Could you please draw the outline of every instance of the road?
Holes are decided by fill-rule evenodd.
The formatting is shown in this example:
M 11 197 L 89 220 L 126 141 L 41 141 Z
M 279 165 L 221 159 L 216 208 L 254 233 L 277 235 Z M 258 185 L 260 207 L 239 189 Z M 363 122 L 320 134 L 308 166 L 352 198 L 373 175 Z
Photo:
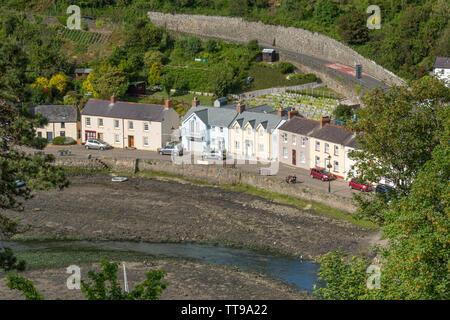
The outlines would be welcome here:
M 82 158 L 86 158 L 90 155 L 93 157 L 104 158 L 127 159 L 160 160 L 170 160 L 170 156 L 164 155 L 160 155 L 156 152 L 143 150 L 119 149 L 113 149 L 101 151 L 99 150 L 86 150 L 82 145 L 62 146 L 48 145 L 43 151 L 48 154 L 52 154 L 58 157 L 58 150 L 71 150 L 71 157 Z M 283 179 L 289 175 L 296 175 L 297 179 L 297 183 L 303 184 L 305 187 L 315 189 L 324 192 L 328 192 L 328 182 L 323 182 L 317 179 L 312 179 L 310 176 L 309 170 L 294 167 L 279 163 L 279 169 L 276 175 L 277 176 Z M 346 181 L 339 179 L 331 182 L 331 193 L 335 195 L 351 198 L 353 193 L 358 193 L 360 191 L 350 190 Z M 268 165 L 239 164 L 236 166 L 245 171 L 257 174 L 259 174 L 259 167 Z M 23 148 L 22 150 L 32 153 L 37 151 L 29 148 Z

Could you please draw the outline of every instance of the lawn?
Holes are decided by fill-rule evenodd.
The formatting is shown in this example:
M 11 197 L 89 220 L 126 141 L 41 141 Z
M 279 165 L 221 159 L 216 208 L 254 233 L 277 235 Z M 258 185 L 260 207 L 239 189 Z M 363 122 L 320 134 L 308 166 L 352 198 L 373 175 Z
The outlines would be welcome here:
M 296 79 L 288 80 L 286 74 L 282 74 L 276 67 L 267 66 L 261 63 L 253 63 L 248 72 L 249 76 L 253 79 L 251 83 L 243 88 L 243 92 L 245 92 L 276 87 L 294 86 L 309 83 L 310 81 L 302 79 Z

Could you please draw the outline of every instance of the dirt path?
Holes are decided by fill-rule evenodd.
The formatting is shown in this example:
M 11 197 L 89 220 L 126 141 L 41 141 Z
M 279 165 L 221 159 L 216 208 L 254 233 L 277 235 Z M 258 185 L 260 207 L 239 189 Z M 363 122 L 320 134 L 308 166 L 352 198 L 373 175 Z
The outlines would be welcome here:
M 258 273 L 239 271 L 224 267 L 183 261 L 161 260 L 156 259 L 148 262 L 126 262 L 129 285 L 131 291 L 136 284 L 145 280 L 145 273 L 150 269 L 161 269 L 167 271 L 167 275 L 163 281 L 170 284 L 161 296 L 161 300 L 182 300 L 186 299 L 199 300 L 217 299 L 222 300 L 243 300 L 290 299 L 301 300 L 313 298 L 307 294 L 297 291 L 280 281 L 273 280 Z M 72 300 L 85 299 L 80 290 L 67 290 L 66 282 L 69 276 L 66 272 L 66 268 L 27 271 L 20 274 L 36 283 L 35 286 L 49 301 L 59 298 Z M 18 291 L 11 291 L 6 285 L 6 281 L 3 276 L 0 280 L 0 298 L 6 300 L 17 300 L 24 299 Z M 98 267 L 92 264 L 81 265 L 81 279 L 87 281 L 87 271 Z M 123 289 L 123 275 L 119 271 L 119 280 Z
M 262 198 L 246 194 L 227 191 L 213 187 L 203 187 L 169 181 L 162 181 L 153 179 L 133 178 L 123 183 L 112 183 L 108 175 L 71 177 L 71 187 L 61 191 L 53 190 L 37 193 L 35 197 L 25 203 L 25 210 L 21 212 L 6 211 L 5 215 L 14 219 L 19 219 L 19 233 L 14 239 L 33 238 L 107 240 L 136 240 L 154 242 L 210 242 L 233 243 L 250 247 L 269 248 L 291 255 L 312 259 L 331 250 L 342 248 L 354 254 L 369 247 L 377 231 L 369 231 L 353 225 L 348 222 L 316 214 L 308 210 L 301 211 L 293 207 L 272 202 Z

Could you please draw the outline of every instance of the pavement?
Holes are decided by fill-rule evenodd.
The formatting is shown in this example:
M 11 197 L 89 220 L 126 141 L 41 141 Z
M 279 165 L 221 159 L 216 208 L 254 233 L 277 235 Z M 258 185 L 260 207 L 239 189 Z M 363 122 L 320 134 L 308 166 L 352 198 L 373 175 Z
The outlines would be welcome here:
M 60 157 L 57 150 L 70 150 L 72 154 L 68 157 L 83 158 L 87 158 L 88 156 L 102 158 L 127 159 L 160 160 L 170 161 L 171 157 L 167 155 L 161 155 L 153 151 L 114 148 L 107 150 L 86 150 L 84 146 L 80 145 L 58 146 L 49 144 L 42 152 Z M 323 192 L 328 192 L 328 182 L 323 182 L 320 180 L 311 178 L 309 170 L 286 165 L 282 163 L 278 163 L 279 165 L 277 173 L 273 175 L 284 179 L 289 175 L 296 175 L 298 184 L 304 185 L 305 188 L 309 188 L 319 190 Z M 330 182 L 331 190 L 331 194 L 351 198 L 353 193 L 359 193 L 359 191 L 351 190 L 348 186 L 348 182 L 343 180 L 338 179 Z M 250 164 L 237 164 L 237 167 L 244 171 L 256 174 L 259 174 L 260 167 L 268 167 L 268 164 Z M 24 151 L 31 153 L 37 152 L 38 150 L 27 148 L 20 148 Z

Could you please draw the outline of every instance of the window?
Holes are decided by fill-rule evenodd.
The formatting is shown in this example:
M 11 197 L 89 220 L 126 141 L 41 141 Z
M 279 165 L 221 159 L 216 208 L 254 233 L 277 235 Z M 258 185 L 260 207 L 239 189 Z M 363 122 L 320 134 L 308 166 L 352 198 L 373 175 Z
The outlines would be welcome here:
M 119 128 L 119 120 L 114 120 L 114 128 Z
M 214 126 L 212 126 L 211 129 L 212 132 L 215 132 L 216 131 L 216 127 Z
M 317 157 L 316 155 L 315 161 L 315 165 L 318 167 L 320 167 L 320 157 Z
M 98 125 L 99 127 L 103 127 L 103 120 L 104 119 L 100 118 L 98 120 Z
M 86 119 L 86 126 L 90 126 L 91 124 L 91 119 L 92 118 L 88 117 Z
M 65 128 L 65 122 L 61 122 L 61 128 Z
M 128 121 L 128 128 L 129 130 L 133 130 L 134 127 L 133 122 L 134 121 Z
M 296 135 L 293 135 L 293 145 L 296 145 L 296 139 L 297 141 L 296 136 Z
M 238 150 L 240 149 L 240 145 L 239 141 L 235 141 L 235 149 Z
M 149 123 L 148 122 L 144 122 L 144 131 L 148 131 L 149 129 Z
M 65 131 L 60 131 L 60 136 L 66 137 L 65 136 Z
M 334 161 L 334 171 L 337 172 L 339 171 L 339 165 L 338 161 Z
M 289 136 L 285 133 L 284 135 L 283 133 L 283 137 L 284 141 L 282 142 L 287 143 L 288 137 Z
M 303 149 L 306 145 L 306 137 L 302 137 L 301 147 L 302 145 Z
M 120 138 L 118 134 L 115 134 L 115 143 L 119 143 L 120 142 Z
M 37 132 L 38 137 L 41 138 L 42 138 L 42 132 Z
M 264 144 L 259 144 L 259 152 L 264 152 Z
M 220 132 L 223 133 L 223 127 L 220 127 Z
M 148 137 L 144 137 L 143 140 L 144 146 L 148 146 L 149 144 L 149 142 Z
M 340 147 L 336 146 L 334 148 L 334 153 L 335 155 L 339 155 L 339 148 Z
M 301 161 L 302 163 L 306 163 L 306 156 L 305 152 L 301 152 Z
M 237 135 L 240 134 L 240 129 L 238 128 L 236 128 L 236 133 Z
M 263 137 L 264 135 L 264 129 L 260 129 L 259 134 L 260 137 Z
M 288 157 L 288 150 L 285 146 L 283 149 L 283 156 L 286 160 Z
M 216 143 L 216 139 L 211 139 L 211 144 L 213 147 Z
M 325 145 L 325 153 L 329 153 L 329 145 L 327 142 Z
M 320 151 L 320 142 L 316 142 L 316 151 Z
M 247 129 L 247 134 L 250 135 L 251 135 L 252 129 L 250 128 Z

